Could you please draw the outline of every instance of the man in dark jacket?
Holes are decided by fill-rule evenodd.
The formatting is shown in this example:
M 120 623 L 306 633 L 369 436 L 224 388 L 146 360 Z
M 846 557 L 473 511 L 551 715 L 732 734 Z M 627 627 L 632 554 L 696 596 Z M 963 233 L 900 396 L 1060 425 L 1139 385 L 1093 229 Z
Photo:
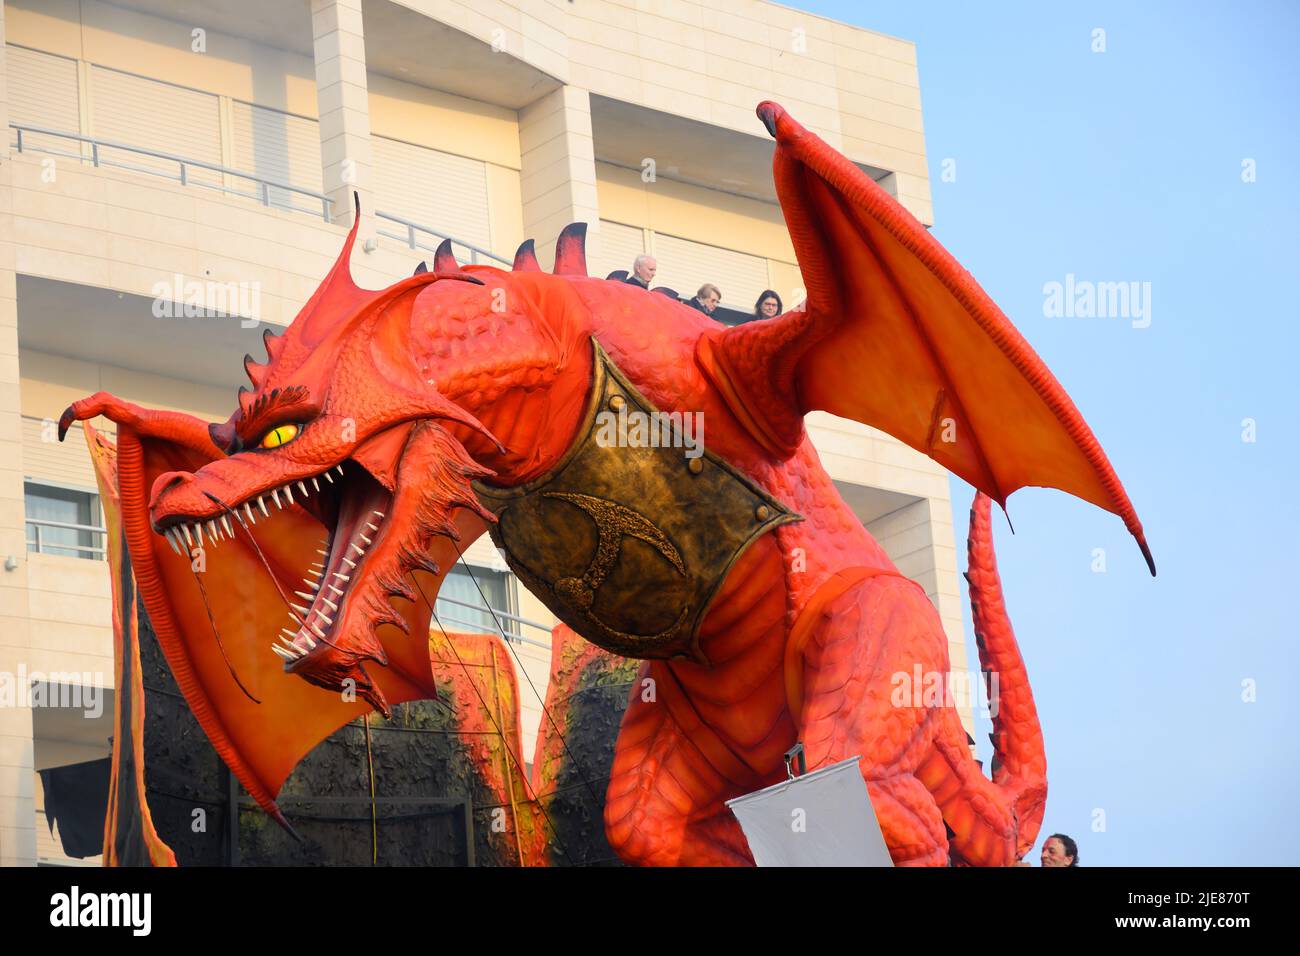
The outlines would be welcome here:
M 707 315 L 712 315 L 720 301 L 720 291 L 717 286 L 710 283 L 702 285 L 693 299 L 689 300 L 686 304 Z
M 635 258 L 632 272 L 624 281 L 629 284 L 636 285 L 648 290 L 657 270 L 657 263 L 654 257 L 646 254 L 640 254 Z

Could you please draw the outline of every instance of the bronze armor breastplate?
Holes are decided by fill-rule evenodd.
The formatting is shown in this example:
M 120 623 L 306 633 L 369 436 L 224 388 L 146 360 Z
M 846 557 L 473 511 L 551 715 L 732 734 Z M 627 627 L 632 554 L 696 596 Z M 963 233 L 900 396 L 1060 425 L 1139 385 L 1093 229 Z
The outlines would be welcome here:
M 702 436 L 692 431 L 693 450 L 654 440 L 650 428 L 637 428 L 637 412 L 659 427 L 656 409 L 628 381 L 594 340 L 593 381 L 588 405 L 573 446 L 547 474 L 516 488 L 496 488 L 477 481 L 474 487 L 482 504 L 499 518 L 489 533 L 515 575 L 562 621 L 599 647 L 626 657 L 649 659 L 689 658 L 707 664 L 698 643 L 699 626 L 708 605 L 733 564 L 750 543 L 779 524 L 802 520 L 722 459 L 703 449 Z M 665 431 L 657 427 L 653 434 L 662 440 Z

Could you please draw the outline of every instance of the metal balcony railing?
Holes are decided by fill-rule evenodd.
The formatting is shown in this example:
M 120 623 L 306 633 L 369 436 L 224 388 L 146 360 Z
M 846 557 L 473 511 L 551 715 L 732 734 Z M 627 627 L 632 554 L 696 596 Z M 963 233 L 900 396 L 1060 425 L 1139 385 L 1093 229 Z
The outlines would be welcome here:
M 24 124 L 11 123 L 10 127 L 16 132 L 16 150 L 20 153 L 28 151 L 89 161 L 95 166 L 121 168 L 157 176 L 186 185 L 210 188 L 220 192 L 260 200 L 264 206 L 272 206 L 271 190 L 275 189 L 309 198 L 320 204 L 322 218 L 328 223 L 331 218 L 332 200 L 321 193 L 258 175 L 198 160 L 127 144 Z M 193 179 L 189 174 L 191 169 L 202 169 L 255 184 L 257 192 L 249 192 L 219 183 L 211 183 Z M 157 159 L 176 164 L 178 173 L 174 176 L 162 170 L 109 158 L 106 154 L 114 151 Z M 71 152 L 31 143 L 31 135 L 56 137 L 90 146 L 90 154 L 87 158 L 81 151 Z M 305 213 L 295 205 L 276 202 L 277 207 Z
M 525 626 L 539 630 L 546 634 L 548 639 L 544 641 L 524 636 L 516 629 L 506 629 L 506 625 L 499 626 L 495 623 L 485 626 L 483 622 L 472 622 L 454 617 L 444 613 L 439 613 L 439 620 L 446 622 L 480 630 L 498 631 L 507 640 L 541 647 L 549 651 L 552 647 L 549 638 L 552 628 L 544 624 L 477 603 L 461 601 L 450 597 L 438 596 L 435 602 L 439 604 L 444 603 L 481 612 L 488 612 L 495 617 L 496 621 Z
M 322 218 L 328 223 L 331 218 L 332 200 L 321 193 L 255 174 L 181 156 L 107 140 L 30 125 L 10 123 L 16 135 L 17 153 L 35 152 L 91 162 L 93 166 L 120 168 L 157 176 L 186 185 L 208 188 L 224 193 L 258 200 L 264 205 L 302 212 L 307 212 L 296 205 L 272 200 L 272 189 L 306 197 L 320 204 Z M 386 212 L 375 211 L 376 218 L 401 226 L 401 232 L 379 230 L 378 235 L 404 242 L 409 248 L 433 252 L 443 240 L 451 240 L 455 247 L 466 251 L 470 264 L 493 263 L 510 267 L 512 262 L 487 250 L 440 231 Z M 189 174 L 191 169 L 201 169 L 255 184 L 255 192 L 194 179 Z M 163 170 L 110 158 L 107 153 L 118 151 L 176 164 L 176 175 L 171 175 Z M 90 156 L 31 142 L 31 136 L 50 136 L 90 146 Z M 437 240 L 432 246 L 419 240 L 424 235 Z
M 404 242 L 412 249 L 419 249 L 434 253 L 442 240 L 450 240 L 454 246 L 468 250 L 469 264 L 480 264 L 484 262 L 500 264 L 508 268 L 514 265 L 511 261 L 486 250 L 447 234 L 382 211 L 375 211 L 376 218 L 395 223 L 403 227 L 403 233 L 378 230 L 379 235 Z M 431 246 L 418 241 L 419 234 L 426 234 L 436 238 L 438 242 Z
M 106 528 L 95 526 L 40 519 L 26 518 L 26 524 L 28 531 L 27 545 L 29 552 L 55 554 L 99 560 L 103 560 L 105 556 L 104 536 L 107 532 Z M 88 545 L 70 543 L 63 540 L 50 540 L 49 529 L 77 532 L 79 540 L 83 534 L 100 543 Z M 70 556 L 65 552 L 73 552 Z

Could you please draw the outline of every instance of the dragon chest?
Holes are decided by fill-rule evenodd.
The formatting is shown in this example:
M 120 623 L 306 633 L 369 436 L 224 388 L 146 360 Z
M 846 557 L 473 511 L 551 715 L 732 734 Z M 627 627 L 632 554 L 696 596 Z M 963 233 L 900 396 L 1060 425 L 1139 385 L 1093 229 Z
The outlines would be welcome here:
M 588 404 L 573 445 L 547 473 L 521 486 L 500 489 L 478 481 L 474 486 L 481 503 L 498 518 L 489 533 L 513 572 L 561 621 L 598 646 L 625 657 L 648 659 L 690 659 L 706 663 L 697 635 L 707 607 L 731 567 L 752 541 L 778 525 L 801 519 L 722 459 L 704 449 L 699 413 L 663 415 L 636 390 L 594 340 L 593 380 Z

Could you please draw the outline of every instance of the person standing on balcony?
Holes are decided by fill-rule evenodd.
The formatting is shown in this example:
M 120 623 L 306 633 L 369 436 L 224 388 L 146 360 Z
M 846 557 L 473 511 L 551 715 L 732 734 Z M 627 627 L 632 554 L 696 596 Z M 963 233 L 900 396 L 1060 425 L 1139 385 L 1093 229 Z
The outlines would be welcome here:
M 720 301 L 720 291 L 716 285 L 706 283 L 699 288 L 695 297 L 685 303 L 706 315 L 712 315 Z
M 655 258 L 647 254 L 640 254 L 635 258 L 632 272 L 624 281 L 629 284 L 636 285 L 648 290 L 650 281 L 652 281 L 657 271 L 657 262 Z
M 782 313 L 782 302 L 778 294 L 774 291 L 769 289 L 762 292 L 755 304 L 754 317 L 759 320 L 774 318 Z

